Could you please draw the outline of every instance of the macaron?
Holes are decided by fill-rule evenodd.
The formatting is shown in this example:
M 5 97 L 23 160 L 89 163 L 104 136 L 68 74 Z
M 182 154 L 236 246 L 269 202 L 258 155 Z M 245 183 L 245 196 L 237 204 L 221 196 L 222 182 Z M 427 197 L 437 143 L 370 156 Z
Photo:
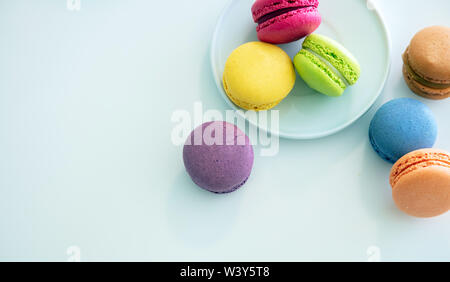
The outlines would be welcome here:
M 287 53 L 277 46 L 261 42 L 251 42 L 243 45 L 234 50 L 226 61 L 223 77 L 223 86 L 226 93 L 230 100 L 236 105 L 244 109 L 257 111 L 268 110 L 279 104 L 282 100 L 288 96 L 295 84 L 296 76 L 294 68 L 291 60 Z
M 378 110 L 370 124 L 369 132 L 369 136 L 373 149 L 377 152 L 380 157 L 389 162 L 394 163 L 398 161 L 401 157 L 415 150 L 433 147 L 436 141 L 438 132 L 436 120 L 432 112 L 426 105 L 419 101 L 408 98 L 399 98 L 391 101 L 385 104 Z
M 257 0 L 251 8 L 254 22 L 258 24 L 257 29 L 258 40 L 274 44 L 281 44 L 293 42 L 305 37 L 315 31 L 321 25 L 321 17 L 318 10 L 319 0 Z
M 403 55 L 403 59 L 404 63 L 403 70 L 404 79 L 411 90 L 415 93 L 425 98 L 437 100 L 445 99 L 450 97 L 450 27 L 438 26 L 432 26 L 424 29 L 415 35 L 410 44 Z
M 254 159 L 254 152 L 250 141 L 247 135 L 234 125 L 226 122 L 218 121 L 205 123 L 194 130 L 188 138 L 183 149 L 183 159 L 186 170 L 195 184 L 204 189 L 211 192 L 220 194 L 234 192 L 243 186 L 249 178 L 253 167 Z
M 412 152 L 404 156 L 396 163 L 392 169 L 390 177 L 394 201 L 400 210 L 414 217 L 425 218 L 435 217 L 444 214 L 450 210 L 450 156 L 448 152 L 440 150 L 430 149 L 425 149 Z
M 354 85 L 359 79 L 361 72 L 361 68 L 356 58 L 343 46 L 337 42 L 325 36 L 317 34 L 312 34 L 306 38 L 303 44 L 303 49 L 295 56 L 294 61 L 295 66 L 299 74 L 309 87 L 323 94 L 334 97 L 338 97 L 343 94 L 348 85 Z

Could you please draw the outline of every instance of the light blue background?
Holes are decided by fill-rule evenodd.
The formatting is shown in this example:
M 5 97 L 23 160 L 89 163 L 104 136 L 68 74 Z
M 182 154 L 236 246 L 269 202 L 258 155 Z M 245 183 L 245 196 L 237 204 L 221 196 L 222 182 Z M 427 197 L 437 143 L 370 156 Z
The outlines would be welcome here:
M 0 260 L 67 261 L 67 247 L 79 246 L 82 261 L 117 260 L 172 261 L 267 261 L 341 260 L 367 261 L 369 246 L 379 247 L 382 260 L 450 260 L 450 214 L 435 219 L 423 220 L 411 218 L 399 212 L 392 201 L 388 181 L 390 165 L 377 157 L 370 147 L 367 136 L 368 125 L 376 109 L 384 102 L 397 97 L 416 97 L 408 90 L 401 76 L 401 55 L 411 38 L 419 29 L 433 24 L 450 25 L 448 0 L 431 0 L 427 5 L 415 0 L 377 1 L 391 31 L 393 64 L 385 90 L 373 109 L 352 126 L 332 137 L 306 142 L 281 140 L 279 156 L 272 158 L 256 157 L 253 175 L 245 188 L 233 194 L 218 196 L 198 189 L 185 174 L 181 156 L 182 148 L 171 144 L 172 114 L 177 109 L 193 111 L 193 102 L 202 101 L 205 109 L 229 109 L 216 89 L 210 69 L 209 52 L 211 38 L 217 19 L 228 0 L 165 1 L 111 0 L 81 0 L 81 12 L 67 11 L 65 0 L 0 0 Z M 450 130 L 448 123 L 450 100 L 437 102 L 420 99 L 432 108 L 440 124 L 438 147 L 450 150 Z M 351 15 L 343 15 L 343 19 L 351 19 Z

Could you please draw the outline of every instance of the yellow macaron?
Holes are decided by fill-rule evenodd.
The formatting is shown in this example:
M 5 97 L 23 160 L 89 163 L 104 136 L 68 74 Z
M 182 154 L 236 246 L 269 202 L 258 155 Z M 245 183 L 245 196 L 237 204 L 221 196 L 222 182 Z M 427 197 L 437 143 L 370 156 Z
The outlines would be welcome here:
M 258 111 L 268 110 L 279 104 L 283 99 L 287 97 L 295 85 L 296 75 L 293 64 L 290 58 L 282 49 L 277 46 L 261 42 L 251 42 L 240 46 L 232 52 L 226 63 L 223 78 L 223 84 L 226 94 L 234 104 L 244 109 Z

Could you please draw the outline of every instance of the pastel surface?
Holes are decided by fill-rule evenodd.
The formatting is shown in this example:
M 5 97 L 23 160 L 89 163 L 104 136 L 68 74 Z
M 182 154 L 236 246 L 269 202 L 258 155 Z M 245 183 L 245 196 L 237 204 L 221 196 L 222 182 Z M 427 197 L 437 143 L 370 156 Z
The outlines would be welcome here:
M 264 42 L 275 44 L 280 44 L 289 43 L 300 39 L 314 32 L 321 25 L 321 17 L 318 10 L 319 0 L 257 0 L 252 8 L 253 19 L 258 25 L 257 29 L 258 39 Z
M 393 167 L 391 172 L 390 181 L 393 191 L 393 198 L 399 209 L 412 216 L 426 218 L 438 216 L 443 214 L 450 210 L 450 156 L 448 152 L 440 150 L 430 149 L 424 149 L 409 153 L 400 159 Z
M 210 122 L 202 125 L 194 130 L 187 140 L 183 150 L 183 158 L 186 170 L 194 182 L 200 187 L 214 193 L 229 193 L 235 191 L 243 186 L 249 178 L 252 170 L 254 159 L 254 151 L 249 139 L 241 130 L 234 125 L 226 122 Z
M 432 148 L 436 142 L 438 129 L 434 115 L 427 106 L 419 101 L 408 98 L 402 98 L 393 100 L 385 104 L 378 110 L 370 125 L 369 132 L 370 141 L 375 151 L 385 160 L 394 163 L 406 154 L 419 149 L 428 148 Z
M 243 109 L 259 111 L 271 109 L 281 102 L 291 91 L 295 85 L 296 75 L 291 59 L 282 49 L 277 46 L 261 42 L 251 42 L 243 45 L 234 50 L 227 60 L 223 76 L 223 84 L 225 92 L 232 102 Z

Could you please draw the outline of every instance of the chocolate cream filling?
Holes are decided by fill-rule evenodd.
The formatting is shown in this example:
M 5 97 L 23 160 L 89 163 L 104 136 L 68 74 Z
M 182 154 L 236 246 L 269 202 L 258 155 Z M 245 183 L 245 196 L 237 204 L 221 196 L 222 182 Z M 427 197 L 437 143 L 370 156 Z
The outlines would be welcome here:
M 263 23 L 281 15 L 286 14 L 292 11 L 309 8 L 313 8 L 316 6 L 312 6 L 302 6 L 285 8 L 272 12 L 263 16 L 258 19 L 258 23 L 259 25 Z
M 437 89 L 445 89 L 450 88 L 450 84 L 440 84 L 431 82 L 426 80 L 420 76 L 410 67 L 409 63 L 406 58 L 404 64 L 405 65 L 407 72 L 415 81 L 421 84 L 430 88 Z

